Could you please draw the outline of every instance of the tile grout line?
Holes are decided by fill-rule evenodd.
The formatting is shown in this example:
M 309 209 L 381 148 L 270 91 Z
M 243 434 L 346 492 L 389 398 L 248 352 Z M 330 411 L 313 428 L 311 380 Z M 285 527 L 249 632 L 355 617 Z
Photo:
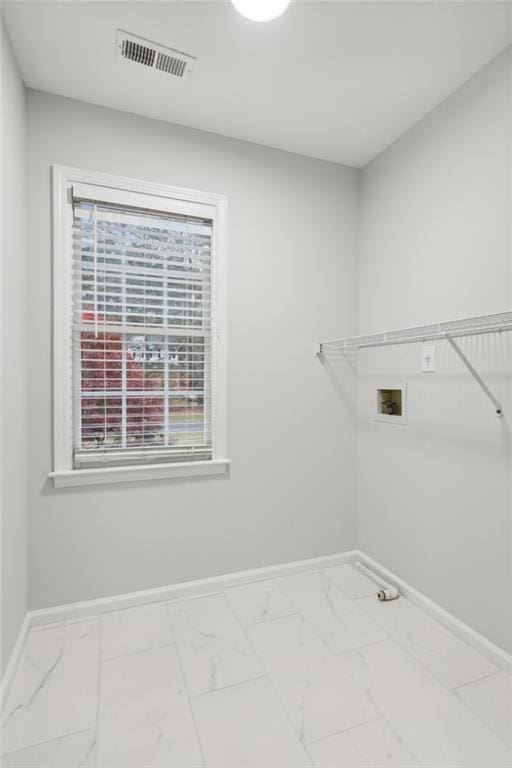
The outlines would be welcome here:
M 326 581 L 329 588 L 332 588 L 337 591 L 352 604 L 356 608 L 356 612 L 363 616 L 380 630 L 386 634 L 387 638 L 391 637 L 386 629 L 384 628 L 365 613 L 362 609 L 355 605 L 354 599 L 345 592 L 319 569 L 318 571 L 305 572 L 313 575 L 317 574 L 323 577 Z M 307 619 L 292 598 L 286 596 L 291 603 L 297 608 L 297 612 L 302 615 L 305 621 L 309 624 Z M 362 645 L 370 645 L 379 642 L 384 642 L 381 640 L 364 643 L 356 647 L 362 647 Z M 336 611 L 331 608 L 332 612 L 336 619 L 341 625 L 341 620 L 337 614 Z M 328 649 L 335 655 L 345 652 L 345 651 L 336 652 L 330 648 Z M 311 624 L 310 625 L 313 630 L 317 634 Z M 321 637 L 320 639 L 327 645 Z
M 281 616 L 276 616 L 269 619 L 265 619 L 258 621 L 251 622 L 245 625 L 240 625 L 243 631 L 249 628 L 255 627 L 274 622 L 281 620 L 288 617 L 300 615 L 299 611 L 296 610 L 290 613 L 284 614 Z
M 392 732 L 396 737 L 409 751 L 414 758 L 418 762 L 418 766 L 422 766 L 426 765 L 419 759 L 419 757 L 415 751 L 409 744 L 400 734 L 395 727 L 391 721 L 383 715 L 384 720 Z M 377 707 L 376 707 L 379 711 L 381 710 Z
M 127 658 L 135 655 L 147 653 L 167 647 L 171 647 L 177 644 L 173 641 L 152 646 L 148 648 L 143 648 L 135 651 L 131 651 L 113 656 L 105 657 L 101 662 L 106 663 L 120 659 Z
M 176 639 L 176 634 L 172 622 L 169 608 L 167 604 L 164 604 L 167 618 L 174 641 L 174 646 L 176 650 L 176 655 L 183 681 L 183 685 L 186 693 L 189 709 L 191 715 L 198 746 L 201 757 L 203 768 L 206 768 L 207 765 L 203 747 L 192 702 L 192 697 L 188 687 L 183 664 L 181 657 L 178 643 Z
M 376 704 L 371 696 L 359 683 L 346 667 L 342 663 L 340 658 L 343 653 L 351 652 L 381 644 L 394 640 L 382 626 L 376 622 L 373 622 L 387 635 L 386 639 L 371 642 L 346 651 L 336 653 L 329 648 L 326 643 L 318 634 L 315 629 L 299 610 L 299 614 L 311 630 L 324 646 L 327 650 L 334 657 L 336 661 L 349 676 L 358 688 L 370 701 L 380 715 L 380 717 L 374 719 L 382 719 L 397 737 L 409 750 L 414 757 L 418 762 L 419 766 L 423 765 L 414 751 L 410 746 L 398 733 L 392 724 Z M 344 594 L 352 603 L 355 599 L 347 595 L 327 576 L 321 571 L 316 571 L 324 576 L 330 584 L 332 584 Z M 344 731 L 351 730 L 360 726 L 356 725 Z M 365 615 L 363 611 L 358 609 Z M 295 604 L 292 599 L 292 604 Z M 363 723 L 358 725 L 365 725 Z
M 156 587 L 69 603 L 32 609 L 26 612 L 30 629 L 36 630 L 62 623 L 76 622 L 98 617 L 106 613 L 121 611 L 152 604 L 157 604 L 194 599 L 220 593 L 224 590 L 272 580 L 272 579 L 308 572 L 313 568 L 318 569 L 334 567 L 338 565 L 351 563 L 358 551 L 353 550 L 307 558 L 303 560 L 267 565 L 239 572 L 234 572 Z M 196 591 L 198 582 L 204 591 Z M 46 614 L 55 617 L 48 621 Z M 99 604 L 99 608 L 93 609 L 94 604 Z
M 443 632 L 444 632 L 457 642 L 464 646 L 475 655 L 493 666 L 495 671 L 469 681 L 460 685 L 465 685 L 491 675 L 503 670 L 504 674 L 512 674 L 475 648 L 461 636 L 460 636 L 449 627 L 442 623 L 419 604 L 415 603 L 409 596 L 399 591 L 400 598 L 405 601 L 415 611 L 428 620 Z M 366 600 L 372 595 L 351 598 L 358 601 Z M 449 686 L 439 679 L 439 682 L 449 690 L 454 690 Z M 378 626 L 387 631 L 377 620 L 373 619 Z M 391 636 L 394 639 L 403 647 L 401 640 Z M 367 615 L 365 611 L 362 612 Z
M 212 689 L 194 694 L 191 694 L 191 701 L 204 697 L 210 696 L 213 694 L 229 689 L 235 688 L 245 684 L 260 680 L 266 677 L 265 673 L 262 669 L 262 673 L 254 677 L 248 678 L 237 682 L 231 683 Z
M 338 658 L 345 653 L 349 653 L 355 651 L 368 648 L 388 642 L 394 639 L 389 635 L 384 638 L 379 640 L 374 640 L 369 642 L 365 642 L 361 643 L 356 646 L 337 652 L 331 651 L 337 659 Z
M 273 683 L 255 649 L 245 628 L 241 624 L 226 596 L 226 601 L 233 616 L 236 622 L 240 628 L 260 667 L 263 673 L 262 678 L 267 681 L 292 729 L 292 731 L 297 737 L 298 741 L 302 748 L 312 768 L 314 768 L 313 762 L 307 750 L 305 745 L 297 731 L 295 726 L 291 719 L 285 706 Z M 258 622 L 258 624 L 265 624 L 264 620 L 263 622 Z M 287 617 L 278 617 L 282 619 Z
M 99 618 L 99 638 L 98 642 L 99 646 L 98 651 L 98 672 L 97 689 L 96 712 L 96 720 L 95 743 L 94 766 L 97 766 L 99 751 L 99 724 L 100 702 L 101 672 L 102 674 L 102 646 L 103 626 L 103 622 L 101 618 Z
M 360 575 L 364 575 L 354 566 L 354 563 L 348 563 L 340 566 L 332 566 L 326 569 L 321 570 L 320 573 L 332 584 L 336 587 L 349 599 L 353 602 L 362 599 L 373 596 L 377 596 L 379 589 L 379 585 L 375 582 L 371 582 L 375 590 L 367 594 L 354 596 L 349 594 L 338 584 L 334 580 L 328 573 L 328 571 L 334 568 L 343 567 L 347 566 L 351 568 Z M 368 580 L 372 581 L 368 576 Z
M 360 723 L 343 730 L 344 731 L 337 732 L 321 739 L 306 743 L 301 740 L 299 735 L 299 740 L 306 751 L 314 768 L 315 765 L 313 759 L 309 753 L 308 746 L 313 743 L 329 738 L 343 732 L 359 727 L 367 722 L 372 722 L 375 720 L 381 719 L 385 721 L 393 732 L 396 734 L 400 741 L 404 743 L 411 753 L 418 761 L 420 766 L 423 764 L 418 759 L 414 752 L 407 743 L 400 737 L 387 719 L 368 693 L 360 685 L 340 661 L 339 656 L 343 653 L 349 652 L 357 649 L 350 649 L 347 651 L 343 651 L 337 654 L 327 645 L 323 638 L 319 636 L 315 629 L 298 608 L 297 613 L 292 615 L 298 615 L 305 624 L 322 645 L 327 654 L 331 655 L 335 660 L 349 676 L 357 687 L 362 693 L 371 703 L 379 714 L 378 717 L 372 718 L 371 720 Z M 373 642 L 360 647 L 368 647 L 368 645 L 376 645 L 390 641 L 392 639 L 389 635 L 386 639 Z M 286 595 L 285 595 L 291 604 L 296 606 L 293 600 Z M 319 571 L 314 571 L 311 573 L 322 573 Z M 292 722 L 293 728 L 296 734 L 297 732 Z M 273 690 L 275 690 L 270 680 L 269 680 Z M 258 624 L 263 624 L 266 622 L 261 622 Z M 279 701 L 281 701 L 281 699 L 278 695 Z
M 364 726 L 370 723 L 376 722 L 380 721 L 384 719 L 380 711 L 377 715 L 362 722 L 358 723 L 328 734 L 319 738 L 310 740 L 308 742 L 304 742 L 305 747 L 309 747 L 322 742 L 330 739 L 336 736 L 347 733 L 353 730 Z
M 349 669 L 342 663 L 340 657 L 336 656 L 337 661 L 357 686 L 368 698 L 379 714 L 380 712 L 380 717 L 388 726 L 391 730 L 398 738 L 406 746 L 417 761 L 419 766 L 424 766 L 424 764 L 419 758 L 407 741 L 403 739 L 392 723 L 382 711 L 382 709 L 377 705 L 369 691 L 363 689 L 359 682 Z M 374 645 L 392 642 L 396 642 L 391 638 L 371 644 Z M 357 651 L 359 649 L 353 649 L 351 652 Z
M 87 728 L 82 728 L 61 734 L 50 739 L 45 739 L 21 746 L 17 749 L 6 752 L 0 751 L 0 757 L 10 755 L 40 746 L 40 745 L 58 741 L 71 736 L 91 730 L 95 732 L 97 737 L 97 704 L 96 706 L 96 726 L 92 725 Z M 4 709 L 0 719 L 0 726 L 3 730 L 9 716 L 6 717 L 6 706 L 9 700 L 11 693 L 15 689 L 16 679 L 22 667 L 25 651 L 34 628 L 30 627 L 26 637 L 18 665 L 9 696 L 6 700 Z M 101 623 L 97 617 L 89 617 L 79 622 L 85 624 L 98 624 L 98 644 L 100 643 L 101 629 Z M 48 629 L 58 630 L 62 630 L 63 634 L 62 641 L 63 645 L 61 650 L 63 651 L 66 640 L 65 635 L 67 627 L 67 623 L 61 622 L 52 626 Z M 99 664 L 99 655 L 98 657 L 98 666 Z
M 353 680 L 357 686 L 372 702 L 377 712 L 381 712 L 381 718 L 416 758 L 416 755 L 407 742 L 401 738 L 390 721 L 382 713 L 368 693 L 362 689 L 358 682 L 342 663 L 340 657 L 345 653 L 363 651 L 367 648 L 389 642 L 393 643 L 400 648 L 439 685 L 446 690 L 486 728 L 490 732 L 502 743 L 507 746 L 501 737 L 475 712 L 458 696 L 458 691 L 468 686 L 496 676 L 502 672 L 508 674 L 498 667 L 492 672 L 454 687 L 449 687 L 429 669 L 398 639 L 390 635 L 385 627 L 375 620 L 375 625 L 380 627 L 387 636 L 387 639 L 375 641 L 336 653 L 329 648 L 310 623 L 298 609 L 293 613 L 270 619 L 251 623 L 243 627 L 237 617 L 224 590 L 222 590 L 188 598 L 182 598 L 154 603 L 163 605 L 166 611 L 167 619 L 172 631 L 173 629 L 169 608 L 179 602 L 191 600 L 203 599 L 221 594 L 223 597 L 254 654 L 255 657 L 263 671 L 262 675 L 218 688 L 213 691 L 208 691 L 192 696 L 189 691 L 178 644 L 173 642 L 152 648 L 112 657 L 102 660 L 103 613 L 88 617 L 79 618 L 65 622 L 56 622 L 52 625 L 31 627 L 30 631 L 40 631 L 46 629 L 55 629 L 64 628 L 71 624 L 84 623 L 99 620 L 99 636 L 98 641 L 99 647 L 98 670 L 96 716 L 96 745 L 95 764 L 97 764 L 98 754 L 99 710 L 102 664 L 106 662 L 141 653 L 150 652 L 165 647 L 175 647 L 192 718 L 194 723 L 198 744 L 204 765 L 206 765 L 205 758 L 192 704 L 194 698 L 223 690 L 228 687 L 238 686 L 259 679 L 266 679 L 274 692 L 293 728 L 293 732 L 297 733 L 295 726 L 291 723 L 288 713 L 269 676 L 265 673 L 264 668 L 248 636 L 247 630 L 252 627 L 298 615 L 327 650 L 337 661 Z M 307 746 L 359 727 L 374 720 L 369 720 L 320 739 L 305 743 L 299 738 L 299 742 L 304 748 L 312 765 L 313 761 L 307 750 Z M 74 732 L 57 737 L 37 744 L 44 744 L 50 741 L 56 741 L 72 735 L 91 730 L 91 728 L 85 728 Z M 302 571 L 297 574 L 289 574 L 290 577 L 310 573 L 318 573 L 322 575 L 331 583 L 330 579 L 322 571 L 313 570 L 311 571 Z M 348 598 L 352 603 L 370 596 L 365 596 L 358 598 L 353 598 L 348 595 L 337 585 L 332 585 Z M 144 606 L 131 606 L 124 609 L 118 609 L 109 613 L 139 608 Z M 279 585 L 275 579 L 265 579 L 271 581 L 281 591 Z M 241 587 L 262 582 L 258 581 L 248 582 Z M 294 606 L 294 601 L 284 594 L 290 604 Z M 24 747 L 6 754 L 22 751 L 29 747 Z M 486 658 L 477 651 L 473 651 L 481 658 Z M 418 611 L 428 616 L 419 606 Z M 462 639 L 455 636 L 461 642 L 468 646 Z M 431 619 L 438 626 L 437 620 Z M 402 599 L 409 600 L 403 595 Z M 288 578 L 284 576 L 277 579 Z M 365 611 L 360 611 L 365 615 Z
M 487 674 L 477 678 L 453 687 L 449 689 L 456 693 L 461 689 L 499 675 L 499 674 L 503 674 L 508 675 L 505 671 L 498 668 L 496 671 Z M 512 680 L 512 676 L 510 676 Z
M 505 748 L 510 754 L 511 766 L 512 764 L 512 743 L 510 744 L 503 740 L 502 736 L 495 731 L 494 727 L 492 727 L 481 718 L 475 711 L 471 709 L 467 703 L 457 697 L 456 697 L 459 703 L 466 709 L 484 725 L 495 737 Z M 503 768 L 510 768 L 506 764 Z
M 267 680 L 275 696 L 277 701 L 280 705 L 282 710 L 292 729 L 292 732 L 296 735 L 298 742 L 301 746 L 312 768 L 314 768 L 314 764 L 305 744 L 297 730 L 295 725 L 292 721 L 287 709 L 272 680 L 265 668 L 246 632 L 244 633 L 257 660 L 264 672 L 263 679 Z
M 357 687 L 371 703 L 378 714 L 374 717 L 364 721 L 332 733 L 324 737 L 306 742 L 301 739 L 299 734 L 297 734 L 300 742 L 304 748 L 314 768 L 315 764 L 313 759 L 309 751 L 309 746 L 325 740 L 329 739 L 342 733 L 346 733 L 369 723 L 381 720 L 386 723 L 398 740 L 403 743 L 417 761 L 419 766 L 423 765 L 413 750 L 409 745 L 397 732 L 390 722 L 384 715 L 381 710 L 366 691 L 362 689 L 358 682 L 345 668 L 338 658 L 341 654 L 337 654 L 329 648 L 325 642 L 316 632 L 312 626 L 299 610 L 294 614 L 289 614 L 294 616 L 298 615 L 302 622 L 306 625 L 321 644 L 326 652 L 335 660 L 349 676 Z M 275 688 L 269 675 L 265 675 L 287 715 L 288 716 L 285 706 Z M 388 636 L 386 639 L 372 642 L 359 647 L 365 648 L 369 645 L 378 645 L 394 639 Z M 264 624 L 269 622 L 257 622 L 256 624 L 248 625 L 246 629 Z M 251 645 L 261 665 L 265 669 L 252 644 Z M 283 616 L 270 621 L 274 621 L 287 618 L 287 616 Z M 288 717 L 295 733 L 297 733 L 295 726 Z M 354 648 L 340 653 L 350 652 L 358 648 Z M 245 633 L 250 643 L 247 632 Z
M 462 687 L 469 685 L 494 676 L 502 670 L 491 662 L 470 646 L 463 640 L 447 629 L 450 634 L 473 651 L 480 658 L 484 659 L 496 667 L 494 671 L 488 674 L 462 684 L 462 686 L 450 687 L 441 680 L 398 639 L 394 636 L 389 634 L 388 629 L 379 622 L 375 620 L 375 624 L 381 628 L 388 636 L 389 640 L 396 643 L 403 650 L 440 685 L 444 689 L 448 691 L 453 697 L 477 718 L 485 728 L 498 738 L 507 748 L 508 746 L 496 732 L 475 712 L 463 701 L 457 696 L 457 690 Z M 393 731 L 408 748 L 415 757 L 418 758 L 414 751 L 407 742 L 402 739 L 390 721 L 383 715 L 384 718 Z M 353 650 L 363 649 L 379 643 L 372 643 L 359 646 Z M 410 604 L 423 615 L 428 616 L 420 607 Z M 372 595 L 356 598 L 349 598 L 353 601 L 366 599 Z M 429 617 L 435 625 L 443 626 L 433 617 Z M 341 654 L 335 654 L 338 658 L 340 664 L 345 668 L 340 659 Z M 405 596 L 401 594 L 400 597 L 410 603 L 410 600 Z M 357 680 L 351 675 L 351 676 L 357 684 Z M 366 616 L 366 612 L 360 609 Z
M 350 677 L 356 686 L 371 703 L 384 720 L 388 722 L 381 711 L 379 707 L 378 708 L 370 695 L 361 687 L 359 683 L 344 666 L 341 662 L 339 656 L 348 651 L 343 651 L 338 654 L 333 651 L 327 644 L 325 640 L 321 637 L 313 626 L 308 620 L 297 606 L 293 599 L 286 595 L 288 599 L 297 609 L 299 615 L 304 622 L 322 645 L 327 653 L 330 654 L 341 667 Z M 374 645 L 385 642 L 391 639 L 389 636 L 384 640 L 374 641 L 367 645 Z M 329 583 L 333 583 L 328 578 L 323 575 L 322 571 L 311 571 L 310 573 L 320 573 Z M 308 750 L 308 755 L 313 763 L 313 761 Z M 358 649 L 350 649 L 354 651 Z M 411 753 L 414 754 L 412 751 L 411 749 Z
M 8 757 L 34 748 L 39 747 L 68 738 L 72 736 L 76 736 L 89 731 L 95 732 L 95 727 L 90 727 L 67 733 L 57 737 L 46 739 L 43 741 L 37 742 L 6 753 L 1 753 L 1 757 Z M 36 768 L 32 766 L 29 768 Z
M 511 766 L 512 764 L 512 741 L 509 743 L 503 739 L 501 735 L 496 731 L 494 727 L 485 722 L 482 717 L 472 709 L 468 703 L 458 696 L 458 692 L 460 688 L 464 688 L 468 686 L 491 678 L 503 672 L 506 676 L 507 673 L 501 670 L 497 673 L 494 673 L 485 677 L 480 678 L 476 681 L 472 681 L 452 690 L 452 692 L 457 700 L 489 729 L 494 734 L 510 753 Z M 510 713 L 512 716 L 512 698 L 509 702 L 511 712 Z
M 385 629 L 379 624 L 371 619 L 359 608 L 360 613 L 370 620 L 373 624 L 385 634 L 387 638 L 361 643 L 356 646 L 339 651 L 334 651 L 320 635 L 314 627 L 294 601 L 293 599 L 285 595 L 289 601 L 296 609 L 296 614 L 290 614 L 294 616 L 298 614 L 328 651 L 336 658 L 344 653 L 385 642 L 389 640 L 393 639 Z M 339 591 L 349 600 L 353 603 L 353 599 L 347 595 L 335 584 L 328 579 L 330 585 Z M 307 573 L 324 575 L 321 571 L 312 571 Z M 333 611 L 335 617 L 341 626 L 341 621 L 335 612 Z
M 390 642 L 394 643 L 402 650 L 428 674 L 441 688 L 449 693 L 454 698 L 456 702 L 460 704 L 476 718 L 484 727 L 488 731 L 503 744 L 507 747 L 507 745 L 479 715 L 469 708 L 457 695 L 454 689 L 449 688 L 444 684 L 420 661 L 404 646 L 397 640 L 390 636 L 388 639 L 380 642 Z M 365 650 L 368 646 L 360 646 L 360 648 L 352 649 L 354 651 Z M 407 742 L 401 739 L 408 747 L 413 754 L 414 752 Z M 383 716 L 396 733 L 395 729 L 391 722 Z M 338 659 L 342 667 L 346 669 L 339 658 L 343 654 L 339 654 Z M 357 683 L 352 674 L 352 678 Z M 422 765 L 421 760 L 419 765 Z M 377 709 L 381 710 L 375 705 Z M 371 645 L 377 645 L 375 643 Z M 346 671 L 350 673 L 348 669 Z
M 355 648 L 340 652 L 339 654 L 335 653 L 318 634 L 315 629 L 298 608 L 297 613 L 289 615 L 298 615 L 300 618 L 322 645 L 327 653 L 332 656 L 335 660 L 349 676 L 357 687 L 368 699 L 375 708 L 378 713 L 376 717 L 370 719 L 333 733 L 319 739 L 306 742 L 299 738 L 305 749 L 314 767 L 315 765 L 313 759 L 309 752 L 309 746 L 333 737 L 340 734 L 353 730 L 374 721 L 380 720 L 384 721 L 395 735 L 399 741 L 403 743 L 417 761 L 419 766 L 423 765 L 407 742 L 401 737 L 376 704 L 368 693 L 362 689 L 358 682 L 349 672 L 340 661 L 339 656 L 343 653 L 349 652 L 370 646 L 382 644 L 394 639 L 388 635 L 387 630 L 383 630 L 387 635 L 386 639 L 366 643 Z M 334 584 L 350 601 L 354 599 L 344 593 L 336 584 Z M 268 622 L 259 622 L 246 627 L 257 626 Z M 294 605 L 293 601 L 286 595 L 287 599 Z M 311 573 L 321 573 L 319 570 Z M 272 688 L 274 688 L 269 677 Z M 292 723 L 295 733 L 296 730 Z M 288 618 L 285 616 L 279 618 Z M 273 619 L 274 622 L 279 619 Z
M 441 680 L 426 666 L 424 662 L 417 658 L 407 646 L 401 642 L 401 640 L 389 634 L 389 639 L 396 643 L 404 652 L 408 654 L 413 661 L 414 661 L 445 690 L 449 692 L 455 699 L 461 703 L 463 703 L 455 693 L 456 689 L 449 686 Z M 468 685 L 496 674 L 500 670 L 497 666 L 495 671 L 481 678 L 477 678 L 462 685 Z M 473 714 L 489 729 L 489 727 L 475 712 Z M 487 658 L 475 651 L 478 656 L 492 664 Z M 387 632 L 386 629 L 376 622 L 383 631 Z M 367 646 L 359 646 L 363 648 Z M 402 596 L 402 599 L 407 599 Z
M 241 680 L 211 689 L 206 690 L 195 694 L 190 694 L 192 699 L 218 691 L 226 688 L 230 688 L 265 676 L 264 670 L 262 669 L 261 664 L 258 663 L 261 673 Z M 221 597 L 229 613 L 233 615 L 236 626 L 240 629 L 243 639 L 247 639 L 240 623 L 234 612 L 226 595 L 222 592 L 206 596 L 209 597 Z M 169 620 L 172 624 L 170 609 L 173 605 L 168 605 L 168 612 Z M 249 650 L 253 649 L 248 642 Z M 194 626 L 197 632 L 198 628 Z M 258 662 L 258 661 L 255 657 L 255 661 Z
M 370 717 L 369 720 L 365 720 L 361 723 L 357 723 L 354 725 L 349 725 L 348 728 L 342 728 L 338 731 L 333 731 L 333 733 L 328 733 L 327 736 L 322 736 L 318 739 L 312 739 L 309 741 L 305 742 L 306 747 L 311 747 L 323 741 L 331 739 L 335 736 L 339 736 L 343 733 L 348 733 L 371 723 L 377 723 L 385 719 L 378 709 L 376 716 Z

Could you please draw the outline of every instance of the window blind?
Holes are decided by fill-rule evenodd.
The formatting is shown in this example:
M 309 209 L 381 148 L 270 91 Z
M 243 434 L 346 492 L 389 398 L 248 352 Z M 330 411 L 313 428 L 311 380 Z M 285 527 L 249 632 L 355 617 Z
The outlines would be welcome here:
M 205 459 L 212 458 L 211 423 L 212 341 L 211 287 L 212 281 L 212 220 L 104 203 L 73 197 L 73 436 L 75 468 Z

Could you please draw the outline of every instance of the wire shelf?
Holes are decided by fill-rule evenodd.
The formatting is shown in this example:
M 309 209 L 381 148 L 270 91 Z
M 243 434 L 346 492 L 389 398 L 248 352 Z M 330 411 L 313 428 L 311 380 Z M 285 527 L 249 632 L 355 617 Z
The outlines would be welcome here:
M 461 361 L 492 403 L 498 416 L 503 416 L 503 410 L 499 402 L 456 342 L 454 338 L 482 334 L 499 333 L 512 330 L 512 311 L 445 322 L 356 337 L 318 342 L 316 346 L 316 355 L 323 355 L 327 353 L 336 351 L 345 352 L 368 348 L 443 339 L 448 342 Z
M 512 311 L 505 312 L 427 325 L 348 338 L 336 339 L 318 342 L 317 347 L 317 354 L 335 350 L 354 350 L 372 347 L 409 343 L 441 339 L 449 337 L 460 337 L 481 334 L 498 333 L 512 330 Z

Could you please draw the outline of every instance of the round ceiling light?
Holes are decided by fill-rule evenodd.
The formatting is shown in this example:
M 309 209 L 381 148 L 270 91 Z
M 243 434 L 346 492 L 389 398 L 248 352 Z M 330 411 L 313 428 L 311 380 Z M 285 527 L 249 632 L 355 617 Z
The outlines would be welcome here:
M 283 13 L 289 4 L 290 0 L 232 0 L 233 5 L 240 14 L 253 21 L 261 22 L 273 20 Z

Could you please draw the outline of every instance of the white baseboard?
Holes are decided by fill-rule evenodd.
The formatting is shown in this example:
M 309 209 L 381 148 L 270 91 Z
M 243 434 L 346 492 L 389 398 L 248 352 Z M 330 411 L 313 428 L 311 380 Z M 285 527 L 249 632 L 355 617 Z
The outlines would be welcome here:
M 512 673 L 512 656 L 448 612 L 395 574 L 361 551 L 353 550 L 342 553 L 275 565 L 162 587 L 31 611 L 27 612 L 0 687 L 0 701 L 5 703 L 19 662 L 29 629 L 59 623 L 91 618 L 105 613 L 155 602 L 182 600 L 220 592 L 224 589 L 257 581 L 262 581 L 314 569 L 322 569 L 359 561 L 383 579 L 396 587 L 402 594 L 477 651 L 508 673 Z
M 220 592 L 229 587 L 270 579 L 314 569 L 321 569 L 352 562 L 355 558 L 355 550 L 342 553 L 269 566 L 203 579 L 150 589 L 30 611 L 26 613 L 24 620 L 0 685 L 0 711 L 4 706 L 18 667 L 29 630 L 33 628 L 43 628 L 57 623 L 74 621 L 90 618 L 109 612 L 151 603 L 187 599 Z
M 12 686 L 14 679 L 22 654 L 30 627 L 30 616 L 28 612 L 25 615 L 12 651 L 0 685 L 0 711 L 2 711 Z
M 512 656 L 472 628 L 460 620 L 401 578 L 361 551 L 357 551 L 355 559 L 361 562 L 378 576 L 397 588 L 399 592 L 424 611 L 486 658 L 508 673 L 512 675 Z
M 257 581 L 262 581 L 313 569 L 322 569 L 355 561 L 356 551 L 349 551 L 342 553 L 269 566 L 161 587 L 140 591 L 31 611 L 28 614 L 31 628 L 63 621 L 77 620 L 113 611 L 150 603 L 187 599 L 219 592 L 227 588 Z

